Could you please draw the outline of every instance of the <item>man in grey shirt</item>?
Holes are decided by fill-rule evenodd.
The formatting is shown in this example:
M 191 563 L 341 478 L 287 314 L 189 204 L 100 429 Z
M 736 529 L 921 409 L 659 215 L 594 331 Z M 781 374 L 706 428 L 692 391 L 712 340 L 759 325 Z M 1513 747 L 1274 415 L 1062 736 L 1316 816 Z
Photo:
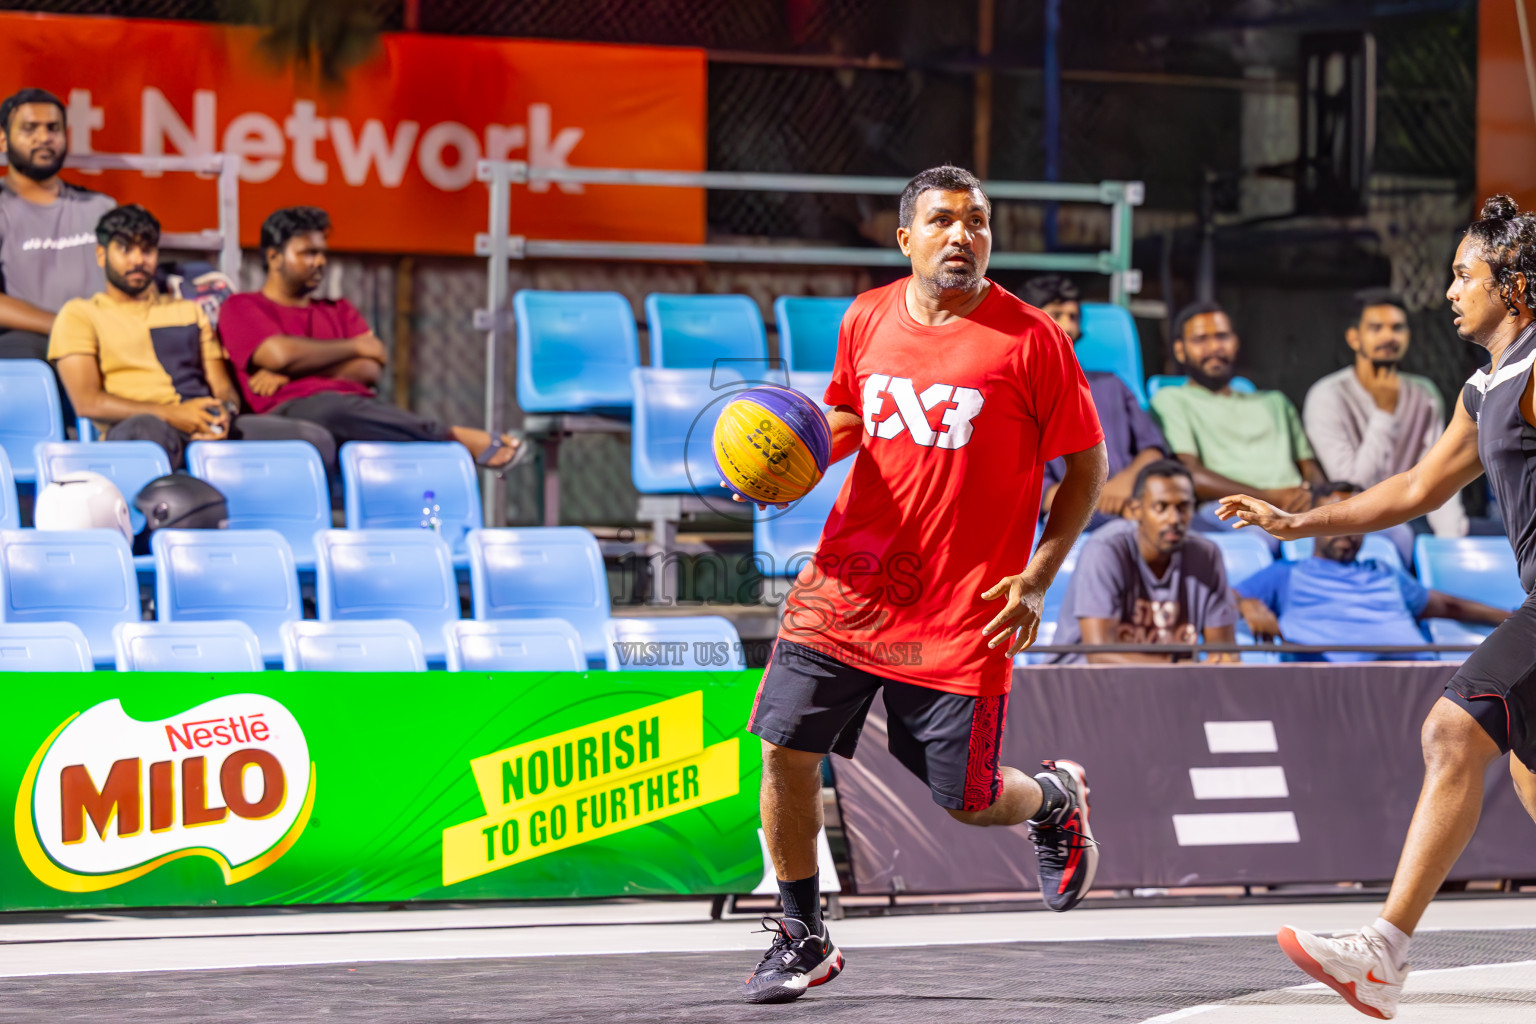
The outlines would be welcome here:
M 68 154 L 65 109 L 59 98 L 41 89 L 24 89 L 0 103 L 0 143 L 10 168 L 0 183 L 0 358 L 46 359 L 49 336 L 56 312 L 70 299 L 87 297 L 105 289 L 104 273 L 95 260 L 95 224 L 117 204 L 111 197 L 63 182 L 58 175 Z
M 1104 526 L 1089 536 L 1067 587 L 1052 644 L 1181 644 L 1234 642 L 1237 611 L 1219 546 L 1201 534 L 1189 532 L 1197 504 L 1191 471 L 1178 461 L 1162 460 L 1145 465 L 1138 473 L 1124 518 Z M 1057 655 L 1055 663 L 1140 663 L 1173 661 L 1174 654 L 1106 653 Z M 1208 661 L 1237 661 L 1235 654 L 1209 655 Z
M 1358 292 L 1344 340 L 1355 355 L 1352 365 L 1321 378 L 1308 390 L 1303 407 L 1304 428 L 1329 479 L 1353 481 L 1367 488 L 1414 466 L 1447 428 L 1440 394 L 1429 378 L 1401 372 L 1399 366 L 1411 340 L 1404 300 L 1384 288 Z M 1469 527 L 1459 494 L 1426 517 L 1436 536 L 1464 536 Z M 1412 530 L 1405 525 L 1388 532 L 1409 562 L 1412 558 Z

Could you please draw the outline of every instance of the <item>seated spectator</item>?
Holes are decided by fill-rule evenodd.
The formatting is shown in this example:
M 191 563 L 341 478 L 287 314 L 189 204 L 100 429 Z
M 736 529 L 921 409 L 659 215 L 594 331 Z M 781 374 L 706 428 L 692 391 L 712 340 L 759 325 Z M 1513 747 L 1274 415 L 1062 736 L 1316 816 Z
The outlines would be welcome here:
M 340 443 L 355 440 L 394 441 L 457 441 L 469 449 L 478 466 L 502 473 L 521 461 L 530 449 L 510 433 L 497 438 L 472 427 L 445 425 L 377 398 L 375 387 L 387 359 L 386 348 L 349 301 L 313 298 L 326 273 L 329 218 L 323 210 L 310 207 L 281 208 L 266 219 L 261 230 L 261 249 L 268 273 L 261 292 L 233 295 L 221 307 L 219 329 L 249 406 L 257 413 L 320 424 Z
M 0 181 L 0 358 L 46 360 L 55 316 L 67 300 L 91 296 L 102 289 L 105 279 L 93 255 L 96 223 L 117 204 L 110 197 L 62 181 L 59 175 L 68 153 L 65 106 L 57 97 L 43 89 L 24 89 L 0 102 L 0 151 L 5 152 L 10 169 Z M 65 421 L 73 418 L 65 401 Z
M 1419 621 L 1428 618 L 1444 618 L 1495 626 L 1504 621 L 1511 612 L 1427 589 L 1405 572 L 1373 560 L 1357 560 L 1364 539 L 1362 534 L 1316 538 L 1312 557 L 1296 562 L 1279 562 L 1236 584 L 1240 611 L 1257 640 L 1279 639 L 1307 645 L 1346 644 L 1415 645 L 1427 642 Z M 1385 660 L 1436 660 L 1436 654 L 1380 654 L 1334 651 L 1319 655 L 1286 655 L 1287 660 L 1322 660 L 1342 662 Z M 1354 483 L 1326 483 L 1319 491 L 1318 506 L 1341 501 L 1364 489 Z
M 1173 354 L 1189 376 L 1186 384 L 1161 388 L 1150 401 L 1170 448 L 1192 473 L 1197 497 L 1202 503 L 1195 528 L 1210 531 L 1231 528 L 1214 517 L 1214 501 L 1224 496 L 1244 493 L 1259 497 L 1287 511 L 1300 511 L 1312 506 L 1312 488 L 1325 480 L 1293 403 L 1280 391 L 1238 392 L 1230 387 L 1240 343 L 1227 313 L 1213 301 L 1189 305 L 1177 315 L 1173 325 Z M 1263 534 L 1276 550 L 1279 543 Z
M 1344 340 L 1354 355 L 1352 365 L 1321 378 L 1308 391 L 1303 404 L 1303 422 L 1323 470 L 1331 479 L 1354 481 L 1368 488 L 1415 465 L 1445 431 L 1446 419 L 1440 394 L 1430 379 L 1400 371 L 1400 364 L 1412 341 L 1404 300 L 1386 289 L 1374 289 L 1357 293 Z M 1464 537 L 1469 526 L 1459 493 L 1425 518 L 1436 536 Z M 1395 542 L 1405 551 L 1405 561 L 1410 561 L 1414 530 L 1405 524 L 1391 531 Z
M 1113 372 L 1084 370 L 1105 436 L 1109 477 L 1101 493 L 1097 507 L 1087 528 L 1091 531 L 1120 516 L 1130 498 L 1137 475 L 1143 467 L 1168 455 L 1162 434 L 1126 384 Z M 1075 345 L 1081 339 L 1081 311 L 1078 288 L 1070 279 L 1060 275 L 1048 275 L 1028 280 L 1021 290 L 1021 297 L 1053 318 Z M 1065 461 L 1058 457 L 1045 466 L 1042 514 L 1048 513 L 1065 472 Z
M 106 213 L 95 227 L 96 259 L 105 273 L 105 289 L 89 298 L 66 301 L 53 324 L 48 353 L 79 412 L 95 421 L 107 440 L 152 440 L 165 449 L 173 468 L 182 468 L 188 441 L 233 438 L 306 440 L 313 443 L 334 475 L 337 449 L 331 436 L 318 426 L 263 416 L 236 415 L 238 395 L 229 376 L 219 344 L 203 310 L 194 302 L 166 297 L 154 285 L 161 225 L 144 207 L 129 204 Z
M 1162 460 L 1148 464 L 1138 472 L 1125 516 L 1088 536 L 1064 596 L 1053 644 L 1155 644 L 1234 643 L 1236 612 L 1220 550 L 1212 541 L 1189 531 L 1196 503 L 1192 473 L 1178 461 Z M 1149 653 L 1090 653 L 1085 659 L 1092 663 L 1170 662 L 1178 656 Z M 1058 655 L 1057 663 L 1082 662 L 1083 655 Z M 1236 654 L 1209 655 L 1209 661 L 1236 661 Z

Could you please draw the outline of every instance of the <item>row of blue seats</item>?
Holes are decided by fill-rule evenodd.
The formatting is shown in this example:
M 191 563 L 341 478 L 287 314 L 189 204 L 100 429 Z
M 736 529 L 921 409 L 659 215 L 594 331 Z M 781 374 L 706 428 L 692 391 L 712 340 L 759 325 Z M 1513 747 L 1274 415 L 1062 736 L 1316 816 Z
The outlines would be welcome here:
M 153 534 L 155 613 L 160 622 L 240 619 L 254 629 L 267 660 L 281 657 L 283 625 L 304 618 L 301 591 L 291 548 L 281 534 L 270 530 L 165 530 Z M 441 628 L 461 618 L 460 588 L 447 544 L 431 531 L 418 529 L 321 530 L 312 539 L 316 556 L 315 610 L 320 620 L 405 619 L 419 631 L 429 661 L 439 662 L 447 655 Z M 610 650 L 605 632 L 612 608 L 607 576 L 596 537 L 579 527 L 475 530 L 467 535 L 472 618 L 480 620 L 558 617 L 572 624 L 588 662 L 603 664 Z M 72 622 L 83 630 L 99 664 L 113 659 L 112 629 L 120 623 L 142 620 L 140 589 L 129 548 L 117 530 L 0 531 L 0 623 Z
M 638 336 L 630 301 L 618 293 L 521 290 L 513 299 L 517 344 L 517 398 L 523 411 L 533 413 L 596 413 L 629 411 L 636 398 L 631 371 L 640 366 Z M 765 325 L 757 303 L 747 295 L 654 294 L 643 302 L 650 336 L 651 369 L 709 369 L 722 360 L 743 365 L 767 365 L 768 351 Z M 781 366 L 801 391 L 833 370 L 840 323 L 853 298 L 782 297 L 774 302 Z M 1117 373 L 1145 405 L 1155 388 L 1182 378 L 1154 378 L 1144 387 L 1141 348 L 1133 319 L 1125 308 L 1111 304 L 1084 302 L 1077 356 L 1084 368 Z
M 1489 536 L 1446 538 L 1424 535 L 1415 539 L 1414 566 L 1419 581 L 1427 588 L 1513 610 L 1526 600 L 1513 550 L 1504 538 Z M 1201 533 L 1220 547 L 1229 582 L 1234 585 L 1274 563 L 1274 556 L 1267 543 L 1251 530 Z M 1065 593 L 1088 534 L 1075 543 L 1044 600 L 1042 643 L 1048 643 L 1059 617 Z M 1491 629 L 1448 620 L 1432 619 L 1427 622 L 1431 639 L 1438 644 L 1466 644 L 1479 642 Z M 1377 561 L 1399 570 L 1406 570 L 1396 544 L 1378 533 L 1366 535 L 1359 558 Z M 1312 539 L 1281 543 L 1281 558 L 1293 562 L 1313 555 Z M 1246 629 L 1239 628 L 1239 642 L 1247 642 Z
M 264 672 L 268 659 L 254 630 L 245 622 L 233 619 L 183 622 L 121 622 L 112 628 L 113 663 L 118 671 L 197 672 Z M 287 671 L 420 672 L 429 667 L 419 632 L 409 621 L 393 619 L 345 621 L 289 621 L 282 626 L 282 668 Z M 576 630 L 562 618 L 534 618 L 521 620 L 457 621 L 442 626 L 448 672 L 588 671 L 589 665 Z M 605 622 L 606 670 L 732 671 L 744 668 L 739 637 L 731 621 L 715 615 L 673 619 L 612 619 Z M 71 621 L 18 624 L 0 623 L 0 671 L 93 671 L 97 660 L 83 631 Z

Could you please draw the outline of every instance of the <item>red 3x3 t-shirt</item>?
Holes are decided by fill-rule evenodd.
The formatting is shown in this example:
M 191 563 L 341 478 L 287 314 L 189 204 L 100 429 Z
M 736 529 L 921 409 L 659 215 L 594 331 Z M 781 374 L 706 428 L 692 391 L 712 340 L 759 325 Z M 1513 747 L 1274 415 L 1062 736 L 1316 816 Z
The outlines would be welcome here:
M 833 377 L 824 397 L 828 405 L 848 405 L 863 416 L 865 437 L 825 527 L 815 557 L 800 574 L 787 600 L 779 635 L 886 678 L 970 696 L 1007 693 L 1012 667 L 1003 647 L 989 650 L 980 629 L 1003 608 L 1005 600 L 983 601 L 980 594 L 1027 566 L 1039 514 L 1044 464 L 1054 457 L 1091 448 L 1104 439 L 1087 384 L 1067 337 L 1050 318 L 995 284 L 969 316 L 934 328 L 917 323 L 906 308 L 907 278 L 857 297 L 842 322 Z

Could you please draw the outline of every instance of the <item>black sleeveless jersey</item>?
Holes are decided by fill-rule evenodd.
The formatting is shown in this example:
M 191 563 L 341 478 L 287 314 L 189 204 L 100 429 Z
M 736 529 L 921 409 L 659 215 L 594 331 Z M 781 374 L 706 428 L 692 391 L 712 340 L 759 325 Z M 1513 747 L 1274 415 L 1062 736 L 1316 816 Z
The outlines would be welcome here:
M 1496 372 L 1476 371 L 1463 388 L 1462 401 L 1478 428 L 1478 453 L 1501 512 L 1508 538 L 1516 554 L 1522 586 L 1528 595 L 1536 588 L 1536 428 L 1524 419 L 1520 404 L 1536 363 L 1536 323 L 1531 324 L 1508 347 Z

